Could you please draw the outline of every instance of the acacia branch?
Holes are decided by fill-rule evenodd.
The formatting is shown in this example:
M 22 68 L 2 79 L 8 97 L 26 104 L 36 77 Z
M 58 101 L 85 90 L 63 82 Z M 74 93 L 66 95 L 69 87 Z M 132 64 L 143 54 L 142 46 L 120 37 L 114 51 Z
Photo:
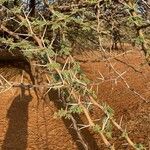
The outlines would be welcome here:
M 53 6 L 50 4 L 49 4 L 48 0 L 43 0 L 44 3 L 46 7 L 50 8 L 51 12 L 53 10 L 61 12 L 68 12 L 72 11 L 73 8 L 79 8 L 77 9 L 84 8 L 88 8 L 93 7 L 94 8 L 96 6 L 97 2 L 90 3 L 88 2 L 84 2 L 77 4 L 68 5 L 60 6 Z M 100 4 L 103 4 L 105 2 L 102 0 L 100 2 Z
M 43 45 L 41 39 L 33 32 L 31 24 L 27 16 L 28 15 L 25 15 L 25 19 L 23 16 L 16 14 L 18 15 L 16 15 L 18 19 L 22 22 L 26 21 L 28 23 L 28 27 L 27 28 L 30 35 L 31 33 L 32 38 L 33 38 L 40 48 L 43 48 Z
M 147 23 L 147 24 L 139 26 L 138 28 L 137 26 L 137 30 L 145 29 L 149 27 L 150 27 L 150 23 Z
M 90 127 L 93 127 L 94 129 L 95 124 L 91 118 L 87 108 L 85 108 L 85 107 L 81 102 L 80 97 L 82 96 L 76 96 L 79 94 L 77 94 L 73 91 L 72 90 L 72 94 L 75 100 L 77 100 L 79 105 L 82 109 L 89 123 Z M 104 131 L 100 131 L 99 133 L 103 141 L 107 147 L 111 150 L 115 150 L 114 145 L 111 144 L 107 139 L 103 132 Z
M 0 30 L 4 30 L 2 31 L 6 32 L 10 35 L 19 40 L 20 38 L 17 33 L 11 31 L 6 27 L 2 24 L 1 25 Z

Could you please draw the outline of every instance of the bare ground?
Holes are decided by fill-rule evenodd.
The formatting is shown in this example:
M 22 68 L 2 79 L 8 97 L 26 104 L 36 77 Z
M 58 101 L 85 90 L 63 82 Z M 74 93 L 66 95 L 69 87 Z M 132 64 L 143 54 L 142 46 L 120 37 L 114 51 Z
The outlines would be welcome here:
M 122 77 L 129 83 L 130 89 L 126 85 L 110 67 L 107 62 L 100 62 L 98 52 L 88 52 L 82 56 L 75 56 L 79 60 L 84 71 L 93 82 L 93 87 L 98 93 L 100 102 L 106 102 L 115 110 L 115 117 L 119 123 L 122 117 L 122 126 L 127 129 L 128 132 L 133 141 L 139 142 L 145 145 L 147 149 L 150 149 L 150 102 L 150 67 L 143 65 L 144 60 L 140 52 L 133 51 L 112 60 L 111 61 L 114 67 L 120 74 L 123 73 Z M 32 91 L 22 91 L 25 93 L 21 97 L 19 89 L 13 89 L 1 94 L 0 107 L 0 146 L 2 150 L 71 150 L 84 149 L 80 143 L 74 130 L 71 126 L 71 122 L 63 119 L 55 119 L 54 114 L 60 107 L 59 101 L 56 101 L 57 96 L 54 92 L 50 94 L 50 102 L 45 103 L 41 100 L 37 100 L 36 94 Z M 86 129 L 82 131 L 83 136 L 89 145 L 90 150 L 104 150 L 106 149 L 102 143 L 99 136 Z M 114 128 L 113 131 L 113 137 L 112 141 L 115 142 L 115 146 L 117 150 L 132 150 L 132 148 L 128 146 L 127 142 L 120 137 L 121 133 Z M 16 72 L 20 73 L 20 70 L 7 66 L 7 76 L 13 76 Z M 92 112 L 92 117 L 96 119 L 103 115 L 98 110 Z M 76 115 L 80 124 L 84 118 L 80 118 Z M 23 82 L 30 82 L 26 80 Z M 114 80 L 117 76 L 117 80 Z

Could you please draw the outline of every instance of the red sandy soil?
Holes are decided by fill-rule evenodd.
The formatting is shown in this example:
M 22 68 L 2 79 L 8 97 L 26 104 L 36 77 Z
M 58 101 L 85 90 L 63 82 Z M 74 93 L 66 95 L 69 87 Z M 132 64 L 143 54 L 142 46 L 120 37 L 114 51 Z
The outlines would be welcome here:
M 115 118 L 118 123 L 122 117 L 122 124 L 123 128 L 126 128 L 132 140 L 137 143 L 141 143 L 145 145 L 147 149 L 150 149 L 150 75 L 150 68 L 147 64 L 141 65 L 145 62 L 140 52 L 133 51 L 126 54 L 111 60 L 114 67 L 120 73 L 126 72 L 123 76 L 130 86 L 132 88 L 128 89 L 123 81 L 119 77 L 115 84 L 113 79 L 117 77 L 107 62 L 98 61 L 99 57 L 97 52 L 88 52 L 82 56 L 76 56 L 80 62 L 83 69 L 89 78 L 93 81 L 94 89 L 98 91 L 99 98 L 100 102 L 106 102 L 115 110 Z M 26 91 L 22 97 L 20 95 L 20 90 L 14 89 L 1 94 L 0 105 L 0 149 L 5 150 L 78 150 L 82 150 L 83 148 L 80 143 L 74 130 L 71 126 L 71 122 L 64 119 L 54 119 L 54 112 L 60 108 L 60 103 L 55 101 L 56 97 L 56 93 L 51 93 L 49 102 L 45 103 L 41 100 L 37 100 L 37 98 L 33 91 Z M 99 136 L 86 129 L 82 131 L 82 133 L 85 140 L 88 144 L 90 150 L 104 150 L 106 149 Z M 112 133 L 113 138 L 111 141 L 115 142 L 116 150 L 133 150 L 122 137 L 120 139 L 121 133 L 114 128 Z M 103 115 L 98 110 L 92 112 L 92 117 L 96 119 Z M 18 70 L 8 67 L 6 72 L 12 72 L 7 74 L 7 76 L 11 76 L 11 74 L 19 72 Z M 132 91 L 138 92 L 144 99 L 143 99 Z M 102 81 L 100 73 L 105 78 Z M 78 121 L 82 122 L 82 119 L 78 117 Z

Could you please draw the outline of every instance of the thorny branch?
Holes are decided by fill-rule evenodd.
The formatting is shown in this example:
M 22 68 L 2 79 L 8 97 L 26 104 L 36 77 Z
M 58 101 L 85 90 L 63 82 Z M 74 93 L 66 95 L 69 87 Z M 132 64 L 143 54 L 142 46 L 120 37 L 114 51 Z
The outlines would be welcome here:
M 71 64 L 75 62 L 72 56 L 70 54 L 69 57 L 62 63 L 61 61 L 61 69 L 58 68 L 60 67 L 54 67 L 53 72 L 58 75 L 60 79 L 59 82 L 55 83 L 51 83 L 47 76 L 47 83 L 43 85 L 36 82 L 34 84 L 12 83 L 8 81 L 1 75 L 0 76 L 0 84 L 1 84 L 0 88 L 2 88 L 1 92 L 4 92 L 14 87 L 18 87 L 27 89 L 34 88 L 41 89 L 45 88 L 47 91 L 45 93 L 41 93 L 45 95 L 52 89 L 63 90 L 67 89 L 69 96 L 70 99 L 73 99 L 73 102 L 80 106 L 88 122 L 88 123 L 87 127 L 94 128 L 96 125 L 94 120 L 92 120 L 89 109 L 85 106 L 83 101 L 87 98 L 90 102 L 90 105 L 93 105 L 97 107 L 107 116 L 107 120 L 100 130 L 98 132 L 106 147 L 112 150 L 115 150 L 115 145 L 108 141 L 107 137 L 104 132 L 107 123 L 109 119 L 115 127 L 124 134 L 124 138 L 126 139 L 130 146 L 131 146 L 135 149 L 137 149 L 136 145 L 129 137 L 127 132 L 121 126 L 121 125 L 116 122 L 114 116 L 110 115 L 103 105 L 99 104 L 95 99 L 92 94 L 88 93 L 88 85 L 80 80 L 77 73 L 72 71 L 70 77 L 71 75 L 71 80 L 63 77 L 63 73 L 65 69 L 68 70 L 66 71 L 71 70 Z M 145 101 L 146 101 L 143 97 L 130 87 L 126 80 L 122 77 L 124 73 L 120 73 L 116 70 L 107 56 L 106 52 L 102 45 L 102 40 L 100 34 L 100 5 L 102 4 L 102 0 L 95 3 L 84 3 L 75 5 L 67 6 L 62 6 L 55 8 L 51 5 L 49 5 L 47 0 L 44 0 L 44 4 L 48 7 L 49 11 L 53 14 L 58 10 L 61 12 L 65 12 L 70 11 L 74 8 L 92 7 L 96 5 L 96 10 L 97 10 L 96 14 L 97 24 L 97 32 L 98 36 L 99 50 L 102 50 L 103 57 L 118 76 L 119 79 L 120 77 L 125 84 L 128 89 L 133 92 Z M 27 28 L 28 35 L 29 33 L 32 38 L 32 39 L 37 45 L 37 47 L 41 49 L 46 48 L 46 43 L 45 45 L 44 39 L 47 29 L 48 31 L 47 25 L 44 29 L 42 36 L 42 38 L 40 38 L 40 36 L 34 32 L 31 22 L 32 22 L 29 17 L 29 13 L 27 14 L 23 11 L 23 15 L 17 14 L 14 15 L 22 22 L 20 23 L 26 22 L 28 26 L 24 26 Z M 74 128 L 76 131 L 81 142 L 85 149 L 89 149 L 84 141 L 82 136 L 79 131 L 78 126 L 72 115 L 71 118 Z M 11 36 L 17 39 L 18 40 L 20 39 L 19 35 L 12 31 L 2 24 L 1 25 L 1 30 L 5 31 L 6 32 Z M 32 72 L 34 75 L 36 81 L 36 71 L 33 65 L 33 64 L 37 64 L 36 61 L 39 63 L 41 62 L 36 60 L 39 60 L 35 58 L 30 60 L 30 64 L 32 68 Z M 60 63 L 58 62 L 56 57 L 52 57 L 52 59 L 47 53 L 46 58 L 48 64 L 51 65 L 55 62 Z M 50 43 L 50 48 L 53 48 L 54 43 L 56 39 L 57 34 L 56 36 L 53 29 L 52 37 Z M 74 82 L 80 85 L 80 88 L 86 92 L 83 93 L 79 92 L 72 84 Z M 141 30 L 146 27 L 147 29 L 147 25 L 143 25 L 143 26 L 138 27 L 138 35 L 143 37 L 143 32 L 142 34 Z M 45 69 L 49 71 L 48 73 L 50 74 L 50 69 L 47 68 L 47 65 L 39 64 L 40 67 L 37 69 Z M 147 53 L 147 46 L 145 42 L 145 41 L 142 43 L 145 53 Z M 132 14 L 133 17 L 137 17 L 137 14 L 133 13 Z M 58 30 L 60 35 L 62 34 L 61 33 L 59 29 Z M 57 51 L 56 54 L 57 56 Z M 103 76 L 102 79 L 103 81 Z

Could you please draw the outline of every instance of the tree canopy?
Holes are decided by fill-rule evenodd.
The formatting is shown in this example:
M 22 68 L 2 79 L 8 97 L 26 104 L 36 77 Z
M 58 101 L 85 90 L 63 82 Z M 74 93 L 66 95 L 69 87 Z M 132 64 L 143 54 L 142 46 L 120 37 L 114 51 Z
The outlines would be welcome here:
M 107 50 L 104 48 L 108 46 L 108 41 L 113 44 L 109 48 L 113 50 L 118 50 L 118 44 L 125 43 L 139 46 L 144 53 L 146 62 L 150 64 L 150 8 L 149 1 L 141 0 L 85 0 L 56 0 L 21 0 L 0 0 L 0 49 L 17 53 L 21 54 L 30 64 L 34 80 L 32 87 L 38 90 L 42 99 L 50 90 L 57 90 L 63 100 L 62 109 L 57 114 L 58 117 L 72 118 L 75 113 L 83 113 L 87 119 L 90 128 L 99 133 L 105 145 L 109 148 L 113 150 L 116 148 L 108 141 L 106 126 L 112 124 L 120 131 L 122 132 L 123 136 L 134 149 L 145 149 L 140 144 L 140 146 L 131 141 L 126 130 L 121 127 L 115 120 L 113 111 L 107 104 L 100 104 L 96 101 L 97 97 L 95 93 L 88 87 L 89 81 L 82 71 L 78 62 L 75 61 L 73 57 L 73 52 L 88 49 L 96 49 L 100 51 L 105 59 L 107 59 Z M 92 104 L 91 103 L 102 111 L 105 115 L 101 126 L 93 121 L 90 116 L 88 104 Z M 38 78 L 45 78 L 45 74 L 47 78 L 41 83 Z M 5 88 L 9 88 L 13 86 L 7 82 Z M 82 141 L 85 149 L 87 149 L 83 140 Z M 76 105 L 68 105 L 71 103 Z M 43 92 L 43 88 L 40 87 L 44 87 L 44 94 Z

